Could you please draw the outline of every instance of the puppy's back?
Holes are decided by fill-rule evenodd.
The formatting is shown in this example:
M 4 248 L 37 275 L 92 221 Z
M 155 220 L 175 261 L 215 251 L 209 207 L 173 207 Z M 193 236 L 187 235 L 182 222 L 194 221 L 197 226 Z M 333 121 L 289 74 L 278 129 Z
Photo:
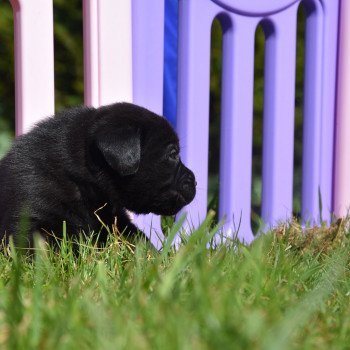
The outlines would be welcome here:
M 47 192 L 54 202 L 56 193 L 52 193 L 52 189 L 60 190 L 60 183 L 67 174 L 67 167 L 75 167 L 73 154 L 76 149 L 80 149 L 84 138 L 84 127 L 94 110 L 86 107 L 80 107 L 66 110 L 39 123 L 28 133 L 16 138 L 10 150 L 0 162 L 0 239 L 7 233 L 16 234 L 21 215 L 26 205 L 30 203 L 35 212 L 35 207 L 42 205 L 42 194 Z M 55 181 L 57 186 L 52 186 Z M 74 133 L 73 137 L 70 133 Z

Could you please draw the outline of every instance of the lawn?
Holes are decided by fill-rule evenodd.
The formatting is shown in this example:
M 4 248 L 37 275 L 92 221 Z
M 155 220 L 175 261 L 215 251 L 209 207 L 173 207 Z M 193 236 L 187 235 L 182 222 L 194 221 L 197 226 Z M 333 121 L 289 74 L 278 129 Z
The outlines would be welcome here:
M 32 260 L 10 247 L 0 255 L 0 349 L 277 349 L 350 349 L 350 294 L 348 221 L 339 221 L 330 228 L 312 228 L 302 231 L 297 222 L 281 226 L 274 231 L 259 238 L 248 248 L 235 241 L 214 247 L 210 245 L 212 235 L 217 229 L 208 220 L 186 240 L 176 253 L 167 241 L 159 254 L 143 243 L 134 247 L 113 234 L 106 248 L 98 249 L 90 243 L 79 244 L 79 254 L 72 253 L 72 244 L 65 239 L 58 250 L 49 249 L 41 241 L 37 240 L 37 252 Z M 173 237 L 177 227 L 168 228 L 169 240 Z

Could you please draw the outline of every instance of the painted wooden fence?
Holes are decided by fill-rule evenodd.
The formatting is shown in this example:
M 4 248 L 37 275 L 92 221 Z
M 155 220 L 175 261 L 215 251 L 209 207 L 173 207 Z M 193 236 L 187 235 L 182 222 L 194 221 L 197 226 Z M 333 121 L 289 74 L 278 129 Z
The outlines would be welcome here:
M 265 34 L 265 89 L 264 96 L 262 218 L 268 227 L 290 218 L 292 214 L 293 185 L 294 113 L 297 14 L 299 6 L 304 6 L 306 17 L 304 106 L 302 184 L 302 217 L 304 221 L 318 223 L 321 217 L 329 221 L 331 214 L 344 215 L 350 204 L 350 103 L 350 24 L 350 6 L 348 0 L 179 0 L 179 42 L 177 130 L 182 144 L 182 159 L 196 174 L 198 186 L 197 197 L 186 209 L 189 224 L 196 226 L 204 219 L 207 209 L 210 54 L 210 36 L 213 19 L 218 18 L 223 28 L 223 56 L 219 216 L 225 219 L 225 232 L 228 236 L 237 234 L 242 241 L 250 242 L 253 238 L 250 220 L 251 210 L 253 99 L 254 69 L 254 44 L 256 28 L 261 24 Z M 85 104 L 97 106 L 118 101 L 131 101 L 162 114 L 163 93 L 164 0 L 83 0 L 85 80 Z M 53 45 L 53 0 L 10 0 L 14 11 L 15 34 L 16 94 L 16 129 L 18 134 L 28 131 L 37 120 L 54 113 Z M 162 237 L 159 217 L 149 215 L 134 218 L 138 225 L 152 236 L 152 241 L 160 248 Z M 319 211 L 319 198 L 323 202 L 323 213 Z

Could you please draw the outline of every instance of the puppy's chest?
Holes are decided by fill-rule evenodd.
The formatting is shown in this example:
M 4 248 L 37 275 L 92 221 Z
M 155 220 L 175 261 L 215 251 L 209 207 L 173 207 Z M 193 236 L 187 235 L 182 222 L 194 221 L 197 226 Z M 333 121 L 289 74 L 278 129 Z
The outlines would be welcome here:
M 117 212 L 116 207 L 112 204 L 110 202 L 108 198 L 99 192 L 91 188 L 87 191 L 82 192 L 78 191 L 76 194 L 77 206 L 81 206 L 83 211 L 85 212 L 85 215 L 89 217 L 89 221 L 102 220 L 106 224 L 110 225 L 113 219 Z

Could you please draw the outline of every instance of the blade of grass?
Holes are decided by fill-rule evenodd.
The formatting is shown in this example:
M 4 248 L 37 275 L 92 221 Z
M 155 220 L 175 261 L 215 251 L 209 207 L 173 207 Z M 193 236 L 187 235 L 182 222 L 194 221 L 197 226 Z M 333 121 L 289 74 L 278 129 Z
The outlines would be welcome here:
M 337 251 L 330 256 L 324 268 L 324 272 L 315 288 L 305 295 L 297 305 L 290 307 L 282 321 L 278 326 L 271 330 L 270 334 L 265 338 L 262 345 L 262 349 L 273 350 L 287 349 L 292 347 L 291 337 L 296 330 L 302 328 L 306 323 L 332 293 L 338 285 L 341 276 L 345 270 L 348 253 L 345 249 Z

